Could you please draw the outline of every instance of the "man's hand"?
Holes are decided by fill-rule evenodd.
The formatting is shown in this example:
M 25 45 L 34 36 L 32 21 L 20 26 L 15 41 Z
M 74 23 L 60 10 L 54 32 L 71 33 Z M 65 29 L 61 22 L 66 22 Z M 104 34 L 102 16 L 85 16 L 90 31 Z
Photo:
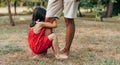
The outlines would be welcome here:
M 81 0 L 75 0 L 77 2 Z M 58 0 L 54 0 L 56 1 Z
M 75 0 L 77 2 L 81 0 Z

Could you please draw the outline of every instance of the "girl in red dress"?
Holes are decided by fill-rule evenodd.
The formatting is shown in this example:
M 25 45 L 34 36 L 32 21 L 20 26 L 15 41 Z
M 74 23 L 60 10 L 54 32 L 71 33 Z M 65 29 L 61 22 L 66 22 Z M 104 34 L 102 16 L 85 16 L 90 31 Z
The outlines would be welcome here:
M 52 46 L 53 48 L 54 54 L 56 59 L 66 59 L 69 57 L 63 54 L 60 54 L 58 47 L 58 41 L 57 36 L 53 33 L 47 36 L 45 34 L 46 27 L 49 28 L 56 28 L 57 27 L 56 20 L 54 19 L 52 19 L 53 23 L 45 22 L 44 23 L 45 18 L 46 10 L 42 8 L 38 7 L 37 6 L 34 10 L 32 18 L 32 24 L 31 22 L 30 27 L 31 27 L 28 34 L 28 40 L 29 46 L 32 51 L 32 52 L 36 55 L 32 58 L 35 59 L 39 58 L 41 54 L 45 52 L 46 50 Z

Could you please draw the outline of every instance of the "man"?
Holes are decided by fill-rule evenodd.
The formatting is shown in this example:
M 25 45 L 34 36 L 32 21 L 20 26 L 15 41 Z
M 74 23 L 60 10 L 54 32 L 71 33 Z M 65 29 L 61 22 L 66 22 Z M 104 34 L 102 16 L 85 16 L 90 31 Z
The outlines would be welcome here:
M 74 36 L 75 30 L 74 17 L 75 19 L 77 14 L 78 2 L 80 0 L 49 0 L 48 3 L 46 17 L 45 21 L 47 22 L 51 22 L 52 19 L 56 17 L 59 17 L 60 16 L 62 12 L 64 12 L 64 16 L 66 24 L 66 41 L 65 48 L 62 50 L 61 51 L 63 54 L 68 55 L 69 55 L 69 53 L 72 41 Z M 47 35 L 51 33 L 52 31 L 52 29 L 47 29 L 45 34 Z

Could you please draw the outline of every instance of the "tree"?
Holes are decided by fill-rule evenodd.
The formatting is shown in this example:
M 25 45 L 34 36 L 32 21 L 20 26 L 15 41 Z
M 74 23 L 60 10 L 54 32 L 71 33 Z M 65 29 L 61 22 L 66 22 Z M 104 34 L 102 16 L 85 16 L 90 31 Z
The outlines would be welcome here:
M 103 8 L 102 1 L 100 0 L 98 0 L 97 4 L 94 8 L 96 21 L 103 21 Z
M 11 10 L 10 1 L 12 0 L 7 0 L 8 10 L 9 14 L 10 24 L 13 26 L 15 26 L 15 24 L 12 18 Z
M 40 2 L 40 6 L 43 7 L 45 7 L 45 0 L 41 0 Z
M 15 0 L 14 3 L 14 8 L 15 16 L 17 13 L 16 9 L 17 7 L 17 0 Z
M 78 8 L 79 15 L 78 16 L 82 17 L 83 16 L 80 10 L 81 5 L 79 1 Z
M 117 0 L 102 0 L 102 5 L 105 5 L 106 7 L 106 11 L 104 17 L 112 17 L 113 15 L 114 9 L 113 11 L 114 6 L 113 6 L 116 2 L 117 4 Z
M 23 0 L 20 0 L 20 7 L 23 7 Z
M 106 15 L 104 16 L 108 17 L 112 17 L 113 8 L 113 4 L 111 0 L 109 0 L 107 4 L 107 6 Z
M 118 15 L 118 14 L 120 11 L 120 0 L 80 0 L 80 7 L 88 8 L 92 9 L 94 6 L 98 6 L 98 4 L 101 4 L 101 7 L 102 5 L 104 10 L 106 7 L 106 10 L 104 14 L 104 17 L 112 17 L 114 15 Z M 101 3 L 99 3 L 99 2 L 100 2 Z

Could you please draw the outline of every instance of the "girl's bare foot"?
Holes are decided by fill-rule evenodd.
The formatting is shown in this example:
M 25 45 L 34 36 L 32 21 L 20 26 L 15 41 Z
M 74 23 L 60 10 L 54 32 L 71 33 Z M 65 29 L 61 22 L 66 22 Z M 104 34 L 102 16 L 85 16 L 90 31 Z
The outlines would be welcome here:
M 54 58 L 59 59 L 68 59 L 68 56 L 64 54 L 58 54 L 54 56 L 56 57 Z
M 63 49 L 60 49 L 60 53 L 68 56 L 69 54 L 69 52 L 65 51 L 64 47 Z
M 38 57 L 40 56 L 36 55 L 31 58 L 34 60 L 36 60 L 40 58 Z
M 33 60 L 39 60 L 41 58 L 45 57 L 45 55 L 41 54 L 40 55 L 36 55 L 31 58 Z
M 38 55 L 33 56 L 31 59 L 33 60 L 37 60 L 41 57 Z

